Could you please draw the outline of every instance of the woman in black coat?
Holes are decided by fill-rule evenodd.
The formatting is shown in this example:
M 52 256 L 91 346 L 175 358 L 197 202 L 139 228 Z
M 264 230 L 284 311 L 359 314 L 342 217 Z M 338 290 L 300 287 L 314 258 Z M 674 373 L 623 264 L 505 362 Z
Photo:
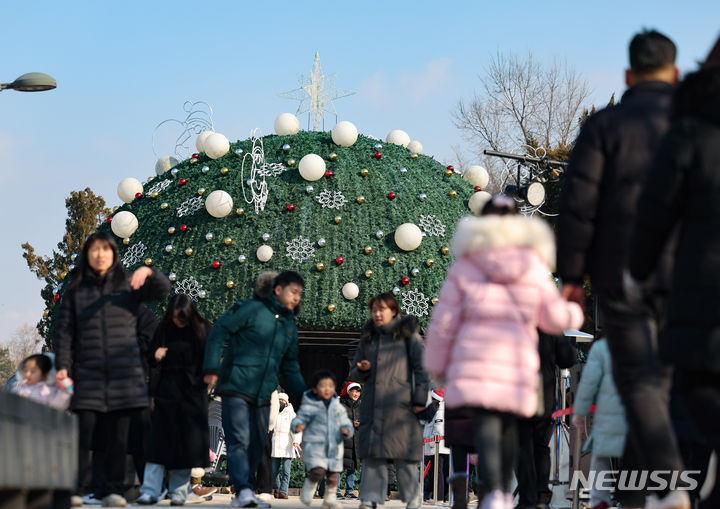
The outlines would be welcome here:
M 97 232 L 88 237 L 76 268 L 71 274 L 71 280 L 60 301 L 54 337 L 56 348 L 57 379 L 61 380 L 70 375 L 74 380 L 74 393 L 70 408 L 79 416 L 79 453 L 77 494 L 72 500 L 76 505 L 90 470 L 90 453 L 94 429 L 102 430 L 101 442 L 105 445 L 106 458 L 104 466 L 105 480 L 94 495 L 109 505 L 124 505 L 123 490 L 125 458 L 131 416 L 140 409 L 148 406 L 148 398 L 137 333 L 137 318 L 142 301 L 161 300 L 168 294 L 170 282 L 161 272 L 144 266 L 139 268 L 129 277 L 122 268 L 115 239 L 109 233 Z
M 202 370 L 206 341 L 210 328 L 209 322 L 200 316 L 190 296 L 178 293 L 171 298 L 166 312 L 154 335 L 153 345 L 150 350 L 153 354 L 152 362 L 161 368 L 154 395 L 154 405 L 150 446 L 140 496 L 136 502 L 140 504 L 152 504 L 158 501 L 162 486 L 164 470 L 169 469 L 169 488 L 172 505 L 182 505 L 185 501 L 192 468 L 206 466 L 209 460 L 208 401 Z

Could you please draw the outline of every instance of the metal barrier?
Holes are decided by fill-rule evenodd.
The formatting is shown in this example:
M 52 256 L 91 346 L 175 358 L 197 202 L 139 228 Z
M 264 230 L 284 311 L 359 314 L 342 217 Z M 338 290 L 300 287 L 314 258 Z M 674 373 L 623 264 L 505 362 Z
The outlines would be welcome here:
M 25 509 L 54 508 L 58 509 L 70 507 L 70 494 L 76 483 L 78 451 L 78 424 L 75 416 L 43 405 L 11 393 L 0 391 L 0 509 Z

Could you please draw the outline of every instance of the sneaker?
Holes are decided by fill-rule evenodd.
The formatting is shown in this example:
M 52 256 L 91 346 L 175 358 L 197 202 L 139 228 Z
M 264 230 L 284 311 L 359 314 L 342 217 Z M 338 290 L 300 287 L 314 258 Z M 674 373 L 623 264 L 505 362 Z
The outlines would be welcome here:
M 213 494 L 217 492 L 219 488 L 208 486 L 202 486 L 201 484 L 197 484 L 192 486 L 192 493 L 199 497 L 205 497 Z
M 260 501 L 266 503 L 272 503 L 272 502 L 274 498 L 272 494 L 270 493 L 261 493 L 256 495 L 256 498 Z
M 185 504 L 185 497 L 184 497 L 180 495 L 175 495 L 175 494 L 171 496 L 170 505 L 173 506 L 181 506 Z
M 159 500 L 146 493 L 143 493 L 135 500 L 135 504 L 145 505 L 149 505 L 156 504 Z
M 89 495 L 84 495 L 82 498 L 82 505 L 102 505 L 102 500 L 97 498 L 96 498 L 94 494 L 87 494 Z
M 321 508 L 324 509 L 340 509 L 341 505 L 337 501 L 336 493 L 330 490 L 325 494 Z
M 307 478 L 306 478 L 303 485 L 300 497 L 300 501 L 305 505 L 310 505 L 318 483 L 313 483 Z
M 377 503 L 375 502 L 369 502 L 361 501 L 359 508 L 360 509 L 376 509 L 377 507 Z
M 126 507 L 127 503 L 126 499 L 122 496 L 118 494 L 112 494 L 105 496 L 102 500 L 102 507 Z
M 483 499 L 479 509 L 506 509 L 506 500 L 505 495 L 501 490 L 496 490 L 487 494 Z
M 213 499 L 212 495 L 199 496 L 191 491 L 187 496 L 185 500 L 185 504 L 197 504 L 209 501 Z
M 278 492 L 278 499 L 288 499 L 288 495 L 289 494 L 280 492 L 279 494 Z
M 345 495 L 344 496 L 345 499 L 357 499 L 358 497 L 351 491 L 346 491 Z
M 83 498 L 80 496 L 76 495 L 72 495 L 70 499 L 71 503 L 71 507 L 81 507 L 83 504 Z
M 690 499 L 687 491 L 671 491 L 666 496 L 661 499 L 654 495 L 649 495 L 646 499 L 645 509 L 691 509 Z
M 231 504 L 232 507 L 257 507 L 261 509 L 267 509 L 271 507 L 271 504 L 260 500 L 255 496 L 250 488 L 243 489 L 232 499 Z

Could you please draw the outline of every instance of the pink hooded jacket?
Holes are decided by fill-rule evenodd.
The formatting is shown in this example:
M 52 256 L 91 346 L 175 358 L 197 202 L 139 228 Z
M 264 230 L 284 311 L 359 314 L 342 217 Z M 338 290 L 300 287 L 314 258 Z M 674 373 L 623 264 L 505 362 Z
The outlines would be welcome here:
M 445 378 L 445 401 L 448 408 L 465 406 L 489 409 L 530 417 L 536 412 L 539 375 L 538 337 L 536 327 L 550 334 L 562 334 L 564 330 L 581 327 L 584 313 L 577 304 L 564 301 L 551 278 L 549 264 L 555 264 L 554 234 L 543 220 L 515 215 L 462 218 L 452 242 L 452 249 L 457 260 L 450 268 L 428 327 L 423 362 L 424 368 L 436 379 Z

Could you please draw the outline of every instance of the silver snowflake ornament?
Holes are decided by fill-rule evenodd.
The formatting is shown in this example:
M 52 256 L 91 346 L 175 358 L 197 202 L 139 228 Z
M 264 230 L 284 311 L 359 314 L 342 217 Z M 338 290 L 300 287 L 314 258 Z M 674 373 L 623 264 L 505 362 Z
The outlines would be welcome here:
M 315 249 L 310 240 L 302 236 L 300 236 L 292 240 L 286 242 L 286 256 L 290 258 L 297 263 L 301 263 L 309 258 L 314 257 Z
M 137 242 L 139 243 L 133 245 L 126 251 L 121 259 L 122 265 L 128 268 L 137 263 L 141 260 L 145 253 L 148 248 L 141 242 Z
M 148 196 L 153 194 L 154 193 L 159 193 L 163 191 L 168 187 L 169 187 L 172 182 L 172 180 L 168 179 L 158 182 L 151 187 L 146 193 Z
M 404 312 L 419 317 L 425 315 L 429 315 L 429 305 L 427 297 L 418 289 L 416 288 L 404 293 L 401 298 L 401 307 Z
M 446 227 L 436 216 L 432 215 L 421 215 L 420 218 L 419 225 L 426 234 L 430 236 L 444 236 Z
M 344 195 L 339 191 L 335 191 L 323 190 L 315 199 L 321 204 L 323 208 L 339 209 L 343 207 L 348 201 Z
M 190 276 L 189 278 L 184 279 L 176 284 L 175 291 L 176 294 L 186 294 L 196 303 L 200 297 L 201 291 L 203 291 L 200 284 L 194 277 Z
M 197 197 L 189 198 L 182 203 L 177 209 L 177 217 L 182 217 L 192 215 L 203 207 L 203 201 L 201 196 L 195 196 Z

